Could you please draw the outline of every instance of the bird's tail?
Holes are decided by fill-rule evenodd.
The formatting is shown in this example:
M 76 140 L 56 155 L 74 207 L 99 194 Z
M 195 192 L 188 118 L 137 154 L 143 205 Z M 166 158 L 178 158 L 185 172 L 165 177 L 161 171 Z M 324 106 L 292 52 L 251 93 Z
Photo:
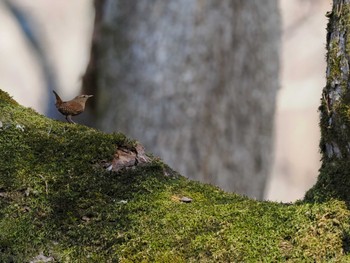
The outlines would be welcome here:
M 58 105 L 62 103 L 62 101 L 58 94 L 53 90 L 53 92 L 56 98 L 56 104 L 58 104 Z

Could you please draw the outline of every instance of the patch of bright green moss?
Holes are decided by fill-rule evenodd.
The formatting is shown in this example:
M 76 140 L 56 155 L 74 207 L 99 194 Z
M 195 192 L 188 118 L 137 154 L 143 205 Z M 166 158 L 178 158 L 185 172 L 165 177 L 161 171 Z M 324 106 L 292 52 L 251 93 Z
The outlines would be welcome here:
M 191 181 L 179 176 L 166 176 L 164 171 L 169 168 L 160 161 L 155 160 L 146 165 L 116 173 L 107 171 L 100 163 L 110 161 L 117 146 L 130 146 L 135 143 L 119 133 L 108 134 L 80 125 L 73 125 L 48 119 L 31 110 L 4 100 L 0 100 L 0 115 L 3 125 L 0 129 L 0 262 L 28 262 L 41 253 L 57 262 L 284 262 L 345 261 L 350 259 L 347 254 L 349 245 L 349 212 L 343 202 L 334 200 L 316 204 L 300 202 L 296 204 L 286 204 L 258 201 L 222 191 L 216 187 Z M 179 200 L 184 196 L 194 199 L 191 203 L 184 203 Z M 170 170 L 166 174 L 176 174 Z
M 8 93 L 3 91 L 0 88 L 0 102 L 11 104 L 18 104 Z

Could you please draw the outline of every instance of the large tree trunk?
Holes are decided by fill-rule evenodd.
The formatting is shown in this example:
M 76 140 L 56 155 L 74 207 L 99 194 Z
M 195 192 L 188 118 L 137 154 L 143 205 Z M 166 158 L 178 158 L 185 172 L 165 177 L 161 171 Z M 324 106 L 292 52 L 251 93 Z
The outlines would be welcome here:
M 350 198 L 349 192 L 350 186 L 350 84 L 349 72 L 350 50 L 350 7 L 349 0 L 334 0 L 332 12 L 326 14 L 329 18 L 327 38 L 327 56 L 326 85 L 323 91 L 320 109 L 321 121 L 320 119 L 321 135 L 320 148 L 322 155 L 322 165 L 317 183 L 306 195 L 306 200 L 317 201 L 321 201 L 333 198 L 339 198 L 345 200 L 349 206 Z
M 140 140 L 148 149 L 161 157 L 174 168 L 190 178 L 216 184 L 227 190 L 231 190 L 258 198 L 262 198 L 271 162 L 273 120 L 275 108 L 275 98 L 278 87 L 280 22 L 277 1 L 243 0 L 239 1 L 221 0 L 204 0 L 198 1 L 176 0 L 169 1 L 159 0 L 126 0 L 105 0 L 99 33 L 97 62 L 98 70 L 98 111 L 101 127 L 106 130 L 119 130 Z

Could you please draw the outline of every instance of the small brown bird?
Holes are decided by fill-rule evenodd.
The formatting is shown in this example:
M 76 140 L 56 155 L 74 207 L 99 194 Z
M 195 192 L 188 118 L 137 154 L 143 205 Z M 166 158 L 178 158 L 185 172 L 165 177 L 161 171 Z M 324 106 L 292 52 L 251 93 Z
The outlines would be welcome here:
M 92 97 L 94 95 L 84 95 L 76 96 L 74 99 L 67 101 L 64 102 L 54 90 L 53 92 L 56 98 L 56 102 L 55 105 L 59 112 L 66 116 L 66 120 L 71 123 L 76 123 L 70 118 L 83 112 L 85 108 L 85 104 L 88 98 Z

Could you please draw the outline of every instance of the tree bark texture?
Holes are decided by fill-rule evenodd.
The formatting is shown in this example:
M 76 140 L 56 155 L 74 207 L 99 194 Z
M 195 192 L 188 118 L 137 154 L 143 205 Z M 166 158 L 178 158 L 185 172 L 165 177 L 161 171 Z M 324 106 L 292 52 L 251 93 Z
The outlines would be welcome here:
M 320 150 L 322 154 L 322 165 L 317 183 L 306 195 L 306 199 L 314 201 L 321 201 L 332 198 L 339 198 L 345 200 L 349 205 L 350 201 L 349 188 L 350 190 L 350 83 L 349 72 L 350 50 L 350 0 L 334 0 L 332 11 L 327 13 L 329 20 L 327 28 L 327 54 L 326 85 L 323 90 L 320 109 L 320 123 L 321 133 Z
M 100 119 L 99 126 L 108 131 L 118 130 L 141 141 L 148 150 L 158 155 L 180 173 L 193 179 L 216 184 L 226 189 L 258 198 L 262 198 L 272 158 L 272 136 L 276 94 L 278 87 L 280 27 L 280 21 L 277 1 L 243 0 L 238 1 L 222 0 L 201 0 L 197 1 L 179 0 L 166 1 L 162 0 L 105 0 L 99 38 L 97 67 L 98 73 L 98 115 Z

